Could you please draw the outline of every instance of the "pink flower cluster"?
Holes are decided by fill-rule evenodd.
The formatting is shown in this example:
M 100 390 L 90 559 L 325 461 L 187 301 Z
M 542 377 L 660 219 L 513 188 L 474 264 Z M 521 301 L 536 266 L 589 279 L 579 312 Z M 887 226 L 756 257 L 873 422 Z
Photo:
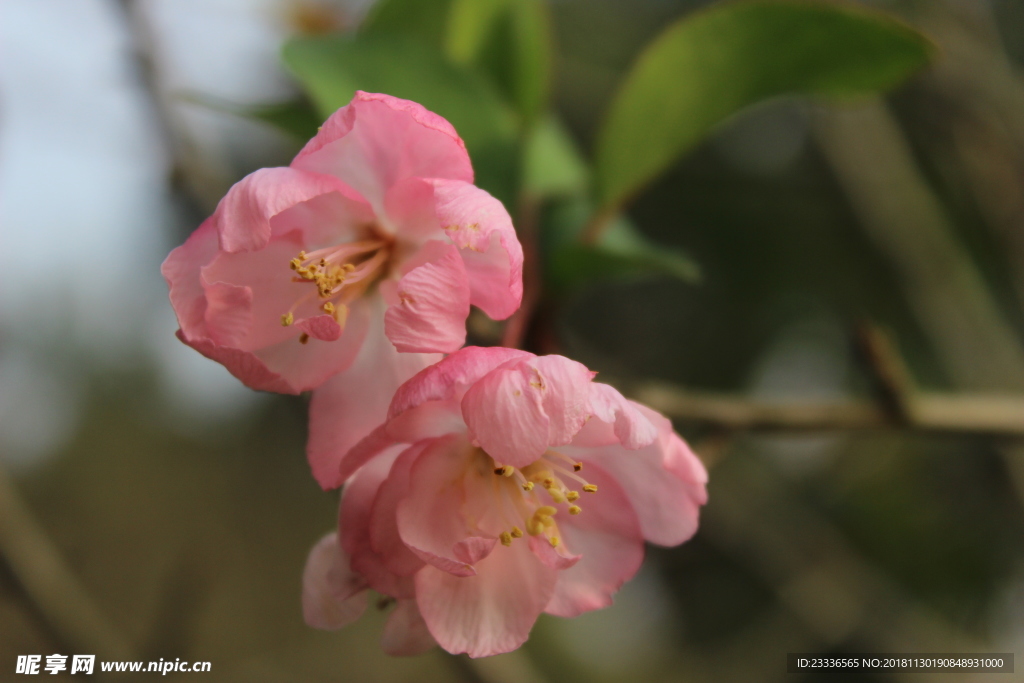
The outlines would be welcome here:
M 223 365 L 253 389 L 293 393 L 313 389 L 308 455 L 314 475 L 325 489 L 344 485 L 338 530 L 313 548 L 304 574 L 303 607 L 308 624 L 337 629 L 360 617 L 371 589 L 397 602 L 385 628 L 383 647 L 391 654 L 415 654 L 434 646 L 476 657 L 506 652 L 522 645 L 541 612 L 570 617 L 611 604 L 612 596 L 641 566 L 644 541 L 675 546 L 695 533 L 699 507 L 706 502 L 706 470 L 663 416 L 624 398 L 576 361 L 511 349 L 463 347 L 470 304 L 499 320 L 512 314 L 521 302 L 523 253 L 502 203 L 473 185 L 472 168 L 463 143 L 448 122 L 410 101 L 362 92 L 331 117 L 288 167 L 257 171 L 233 186 L 209 219 L 162 265 L 184 342 Z

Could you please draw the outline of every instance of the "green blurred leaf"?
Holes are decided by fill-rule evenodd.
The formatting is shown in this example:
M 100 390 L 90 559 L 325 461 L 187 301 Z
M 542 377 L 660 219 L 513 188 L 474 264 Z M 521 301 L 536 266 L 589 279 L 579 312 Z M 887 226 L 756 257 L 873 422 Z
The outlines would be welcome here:
M 576 194 L 580 194 L 586 191 L 589 181 L 587 166 L 575 144 L 559 120 L 551 115 L 540 121 L 529 133 L 524 147 L 523 190 L 536 197 L 546 197 Z
M 447 32 L 450 10 L 453 0 L 380 0 L 374 4 L 359 30 L 360 35 L 411 39 L 425 43 L 439 50 L 443 49 Z
M 310 101 L 304 98 L 275 103 L 255 105 L 246 105 L 234 103 L 212 96 L 200 93 L 187 93 L 181 97 L 185 101 L 200 105 L 212 110 L 229 113 L 246 118 L 262 121 L 305 142 L 315 134 L 323 119 L 317 112 Z
M 544 0 L 452 0 L 447 35 L 446 50 L 449 57 L 456 62 L 474 66 L 489 76 L 521 115 L 528 128 L 546 108 L 550 89 L 552 56 L 552 42 L 550 18 Z
M 546 222 L 542 243 L 546 253 L 545 270 L 547 284 L 556 291 L 567 292 L 598 282 L 613 280 L 641 280 L 659 277 L 670 277 L 690 283 L 698 281 L 701 277 L 699 265 L 682 251 L 653 243 L 642 234 L 626 216 L 620 215 L 612 219 L 597 244 L 583 244 L 577 238 L 592 208 L 584 200 L 570 200 L 560 204 Z
M 296 38 L 286 43 L 283 53 L 284 62 L 308 92 L 322 115 L 326 117 L 350 101 L 356 90 L 385 93 L 418 102 L 451 122 L 465 142 L 474 164 L 478 184 L 510 206 L 517 184 L 519 161 L 517 155 L 517 129 L 515 116 L 488 84 L 471 71 L 450 63 L 439 53 L 416 41 L 370 36 L 351 38 L 338 36 Z
M 595 178 L 601 206 L 611 211 L 707 134 L 711 128 L 745 106 L 778 95 L 800 93 L 847 99 L 891 89 L 928 62 L 934 48 L 925 37 L 884 14 L 852 7 L 799 0 L 750 0 L 721 4 L 678 21 L 645 49 L 615 96 L 597 140 Z

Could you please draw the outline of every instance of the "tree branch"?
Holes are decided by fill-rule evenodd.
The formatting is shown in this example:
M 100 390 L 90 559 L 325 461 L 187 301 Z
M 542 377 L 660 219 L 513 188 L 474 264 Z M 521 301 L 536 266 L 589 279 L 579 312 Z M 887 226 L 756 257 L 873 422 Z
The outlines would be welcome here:
M 780 431 L 799 432 L 854 431 L 904 428 L 909 430 L 949 435 L 974 435 L 1017 438 L 1024 437 L 1024 396 L 991 394 L 958 394 L 921 392 L 908 398 L 906 416 L 898 416 L 872 402 L 863 400 L 829 401 L 770 401 L 731 395 L 688 391 L 663 383 L 652 382 L 640 384 L 619 384 L 626 394 L 674 419 L 729 431 Z

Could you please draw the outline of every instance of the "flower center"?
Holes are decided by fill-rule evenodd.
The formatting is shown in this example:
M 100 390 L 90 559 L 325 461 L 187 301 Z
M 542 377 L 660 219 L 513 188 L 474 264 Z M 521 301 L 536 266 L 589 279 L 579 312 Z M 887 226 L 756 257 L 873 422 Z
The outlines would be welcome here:
M 331 316 L 344 328 L 348 313 L 348 303 L 357 298 L 386 271 L 392 251 L 392 241 L 387 239 L 370 239 L 329 247 L 311 252 L 300 251 L 290 262 L 290 267 L 295 273 L 291 281 L 311 285 L 310 290 L 296 301 L 288 311 L 281 316 L 282 326 L 289 326 L 294 324 L 296 308 L 316 296 L 324 313 Z M 304 332 L 298 340 L 305 344 L 309 338 Z
M 569 504 L 567 510 L 570 515 L 579 515 L 583 509 L 575 503 L 581 496 L 580 490 L 570 487 L 566 482 L 571 482 L 585 493 L 597 493 L 597 486 L 586 481 L 579 473 L 584 468 L 582 464 L 557 451 L 548 450 L 542 457 L 524 468 L 518 468 L 508 465 L 494 467 L 494 486 L 501 517 L 506 527 L 498 536 L 504 546 L 510 546 L 513 540 L 523 537 L 524 533 L 534 536 L 545 536 L 552 547 L 558 547 L 561 542 L 557 524 L 554 518 L 558 511 L 554 505 Z

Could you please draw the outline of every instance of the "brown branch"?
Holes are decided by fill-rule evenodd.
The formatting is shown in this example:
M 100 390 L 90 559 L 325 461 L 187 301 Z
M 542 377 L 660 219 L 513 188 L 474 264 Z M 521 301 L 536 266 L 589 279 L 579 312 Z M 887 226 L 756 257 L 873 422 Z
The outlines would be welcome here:
M 674 419 L 729 431 L 780 431 L 801 432 L 854 431 L 904 428 L 920 432 L 953 435 L 974 435 L 1017 438 L 1024 437 L 1024 395 L 920 393 L 911 398 L 905 418 L 901 418 L 869 401 L 859 400 L 835 401 L 770 401 L 730 395 L 687 391 L 660 382 L 633 385 L 621 385 L 626 394 Z
M 0 466 L 0 553 L 27 595 L 54 633 L 64 644 L 78 652 L 98 655 L 100 659 L 117 660 L 129 660 L 133 658 L 132 649 L 128 642 L 106 618 L 87 591 L 61 557 L 59 550 L 33 515 L 5 471 Z

